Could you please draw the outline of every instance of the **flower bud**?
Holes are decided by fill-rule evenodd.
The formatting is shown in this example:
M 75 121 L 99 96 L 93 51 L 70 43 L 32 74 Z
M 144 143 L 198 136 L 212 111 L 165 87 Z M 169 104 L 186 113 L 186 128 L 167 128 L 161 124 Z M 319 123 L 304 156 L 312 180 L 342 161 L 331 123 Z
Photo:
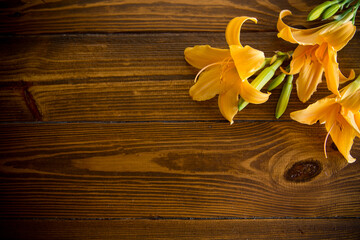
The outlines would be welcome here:
M 273 57 L 271 59 L 269 64 L 271 65 L 277 60 L 278 56 L 276 53 L 274 56 L 273 54 Z
M 336 12 L 337 13 L 341 6 L 340 4 L 335 4 L 329 7 L 322 13 L 322 17 L 324 20 L 329 18 L 333 16 Z
M 293 85 L 292 83 L 293 79 L 293 75 L 288 75 L 285 83 L 282 89 L 282 91 L 278 101 L 276 109 L 275 116 L 277 119 L 280 118 L 285 111 L 288 105 L 289 100 L 291 93 Z
M 324 10 L 337 3 L 339 2 L 336 0 L 334 1 L 328 1 L 324 2 L 321 4 L 315 7 L 308 15 L 307 20 L 310 21 L 317 20 L 315 19 L 319 18 L 324 11 Z
M 281 84 L 285 78 L 286 74 L 284 73 L 279 74 L 276 78 L 275 78 L 271 81 L 268 87 L 268 91 L 271 91 Z

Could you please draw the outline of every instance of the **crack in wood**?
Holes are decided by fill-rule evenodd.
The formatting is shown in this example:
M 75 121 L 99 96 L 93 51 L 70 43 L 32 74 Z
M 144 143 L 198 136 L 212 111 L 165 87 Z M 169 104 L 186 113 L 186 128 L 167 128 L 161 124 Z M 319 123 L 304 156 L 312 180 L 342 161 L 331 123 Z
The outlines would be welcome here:
M 21 92 L 27 107 L 29 108 L 29 110 L 36 121 L 42 121 L 42 115 L 39 109 L 33 96 L 29 90 L 29 86 L 30 88 L 32 84 L 31 83 L 23 82 L 22 80 L 21 84 L 22 84 Z

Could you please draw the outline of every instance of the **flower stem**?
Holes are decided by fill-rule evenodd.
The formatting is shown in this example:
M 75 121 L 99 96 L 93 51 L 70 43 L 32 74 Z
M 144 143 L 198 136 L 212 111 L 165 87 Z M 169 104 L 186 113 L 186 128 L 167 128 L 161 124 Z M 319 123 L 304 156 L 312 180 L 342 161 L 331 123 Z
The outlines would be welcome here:
M 353 24 L 355 24 L 355 17 L 357 13 L 358 9 L 360 5 L 360 1 L 358 0 L 356 4 L 350 7 L 349 8 L 350 4 L 355 0 L 349 0 L 351 1 L 347 1 L 343 2 L 346 4 L 347 2 L 347 7 L 346 5 L 347 10 L 340 14 L 335 16 L 334 18 L 340 25 L 349 21 L 352 20 Z
M 354 8 L 354 12 L 352 20 L 353 25 L 355 25 L 355 19 L 358 9 L 360 5 L 360 0 L 359 0 L 355 6 Z

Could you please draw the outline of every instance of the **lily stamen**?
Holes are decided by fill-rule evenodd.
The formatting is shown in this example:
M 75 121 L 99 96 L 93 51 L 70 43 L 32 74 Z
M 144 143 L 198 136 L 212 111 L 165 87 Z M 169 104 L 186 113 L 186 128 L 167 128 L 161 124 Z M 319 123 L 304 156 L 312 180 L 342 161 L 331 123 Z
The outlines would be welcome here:
M 208 68 L 215 65 L 221 65 L 221 74 L 220 79 L 222 79 L 222 77 L 229 69 L 229 65 L 232 60 L 231 58 L 225 58 L 223 61 L 217 62 L 207 65 L 200 70 L 195 77 L 194 82 L 196 82 L 202 72 L 206 70 Z
M 324 150 L 325 158 L 327 158 L 327 154 L 326 149 L 327 140 L 333 127 L 335 123 L 335 120 L 334 122 L 329 130 L 329 131 L 326 136 L 324 142 Z
M 221 62 L 217 62 L 207 65 L 200 70 L 195 77 L 194 82 L 196 83 L 198 78 L 202 72 L 206 70 L 208 68 L 215 65 L 219 65 L 223 63 Z

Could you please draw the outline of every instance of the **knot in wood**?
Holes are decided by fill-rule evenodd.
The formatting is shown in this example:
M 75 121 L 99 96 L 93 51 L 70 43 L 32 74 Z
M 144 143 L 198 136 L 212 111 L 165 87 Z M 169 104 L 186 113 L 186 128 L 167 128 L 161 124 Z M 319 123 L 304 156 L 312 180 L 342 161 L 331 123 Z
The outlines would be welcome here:
M 308 160 L 300 161 L 293 164 L 284 174 L 285 179 L 289 181 L 296 182 L 305 182 L 309 181 L 318 175 L 319 175 L 322 170 L 322 166 L 320 162 L 316 160 L 310 159 Z

